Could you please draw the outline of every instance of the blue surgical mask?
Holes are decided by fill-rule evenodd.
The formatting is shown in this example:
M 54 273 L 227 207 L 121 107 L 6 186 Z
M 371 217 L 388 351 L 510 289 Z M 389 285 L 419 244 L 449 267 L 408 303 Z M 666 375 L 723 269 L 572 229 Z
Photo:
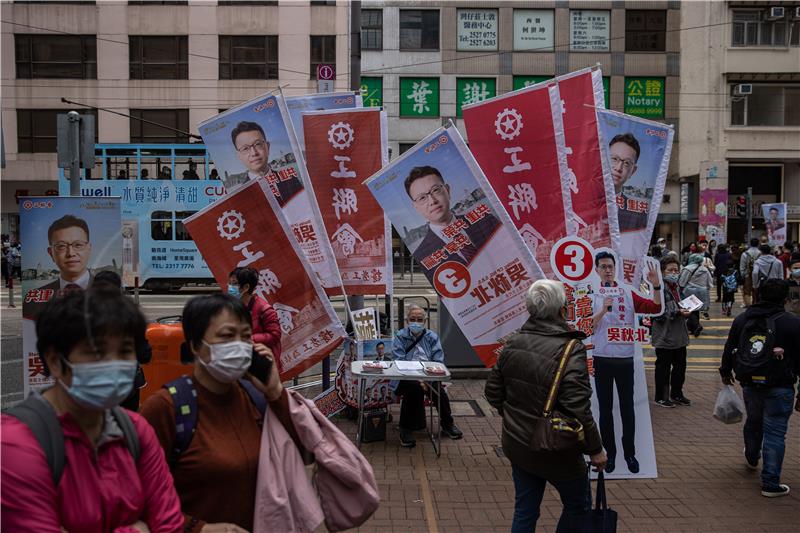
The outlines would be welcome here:
M 227 290 L 228 294 L 233 295 L 231 296 L 239 297 L 240 295 L 239 287 L 236 285 L 229 284 Z
M 422 323 L 416 322 L 410 322 L 408 325 L 409 331 L 414 334 L 417 334 L 423 331 L 424 327 Z
M 800 269 L 795 269 L 791 270 L 791 276 L 797 279 L 800 279 Z
M 60 385 L 65 388 L 70 397 L 83 407 L 88 409 L 101 410 L 109 409 L 118 405 L 127 398 L 132 389 L 137 367 L 137 361 L 112 361 L 70 364 L 64 357 L 63 362 L 72 369 L 72 384 L 68 387 L 59 379 Z
M 663 276 L 663 278 L 666 282 L 674 284 L 678 283 L 679 278 L 679 274 L 667 274 Z

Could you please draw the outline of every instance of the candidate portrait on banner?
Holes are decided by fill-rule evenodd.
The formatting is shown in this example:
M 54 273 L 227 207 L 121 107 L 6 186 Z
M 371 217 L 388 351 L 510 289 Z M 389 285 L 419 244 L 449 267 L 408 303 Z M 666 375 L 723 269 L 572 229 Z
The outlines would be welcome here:
M 420 241 L 412 250 L 412 254 L 430 279 L 432 269 L 426 267 L 425 259 L 456 239 L 458 232 L 447 230 L 455 225 L 463 226 L 463 231 L 471 242 L 460 248 L 457 254 L 450 255 L 449 260 L 468 265 L 492 236 L 499 225 L 498 219 L 493 214 L 488 213 L 476 223 L 470 224 L 463 214 L 456 214 L 453 209 L 451 188 L 438 168 L 426 165 L 412 168 L 404 181 L 406 193 L 414 208 L 425 221 L 425 228 Z M 479 198 L 474 191 L 460 198 L 456 205 L 460 207 L 468 207 Z
M 783 245 L 786 240 L 786 210 L 787 204 L 783 203 L 774 203 L 770 204 L 762 204 L 762 211 L 765 221 L 765 226 L 769 243 L 774 246 Z

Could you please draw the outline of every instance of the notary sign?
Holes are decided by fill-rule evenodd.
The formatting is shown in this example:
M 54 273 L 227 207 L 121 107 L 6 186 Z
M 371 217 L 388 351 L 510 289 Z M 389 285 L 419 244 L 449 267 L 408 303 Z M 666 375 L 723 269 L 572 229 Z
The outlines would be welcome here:
M 494 9 L 457 9 L 457 49 L 470 51 L 489 50 L 498 50 L 498 11 Z
M 627 77 L 625 80 L 625 97 L 624 110 L 626 114 L 646 118 L 664 118 L 665 96 L 665 85 L 664 78 L 656 77 Z

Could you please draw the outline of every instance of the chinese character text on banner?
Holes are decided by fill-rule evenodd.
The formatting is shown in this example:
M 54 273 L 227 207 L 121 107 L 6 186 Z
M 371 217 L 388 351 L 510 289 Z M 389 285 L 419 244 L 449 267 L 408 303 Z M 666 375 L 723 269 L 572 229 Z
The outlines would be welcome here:
M 608 164 L 615 193 L 620 240 L 619 246 L 616 250 L 620 257 L 625 282 L 637 287 L 641 276 L 642 261 L 647 254 L 651 237 L 663 196 L 668 171 L 674 132 L 672 126 L 635 117 L 614 111 L 598 109 L 597 114 L 600 130 L 600 143 Z
M 528 87 L 464 108 L 464 119 L 471 150 L 518 230 L 548 277 L 551 273 L 549 265 L 549 245 L 567 234 L 566 220 L 571 217 L 570 197 L 567 180 L 567 164 L 561 114 L 561 105 L 557 85 L 551 82 Z
M 457 130 L 452 127 L 438 129 L 367 181 L 368 186 L 462 331 L 485 365 L 492 367 L 507 337 L 521 327 L 528 315 L 525 305 L 525 293 L 532 282 L 543 277 L 543 273 L 513 225 Z
M 227 284 L 228 274 L 236 267 L 251 267 L 259 271 L 259 282 L 253 294 L 268 300 L 277 313 L 282 328 L 281 355 L 276 361 L 282 380 L 290 379 L 320 361 L 339 345 L 346 333 L 299 246 L 292 237 L 291 229 L 283 217 L 266 181 L 261 179 L 247 183 L 235 192 L 209 206 L 184 221 L 216 280 L 222 285 Z
M 308 154 L 308 171 L 311 178 L 311 188 L 318 204 L 347 295 L 392 294 L 391 230 L 381 207 L 362 183 L 365 179 L 381 169 L 387 162 L 386 114 L 377 108 L 362 108 L 348 111 L 324 111 L 305 113 L 303 118 Z
M 358 94 L 351 92 L 340 92 L 338 93 L 322 93 L 298 96 L 287 96 L 285 99 L 290 119 L 300 147 L 304 155 L 306 150 L 304 138 L 302 114 L 310 111 L 354 108 L 358 108 L 362 106 L 362 97 Z
M 199 124 L 199 130 L 217 168 L 223 178 L 226 190 L 230 192 L 251 180 L 264 177 L 289 224 L 297 242 L 308 259 L 328 295 L 341 295 L 341 280 L 330 243 L 326 238 L 321 216 L 312 194 L 305 188 L 308 181 L 307 171 L 296 140 L 290 127 L 289 114 L 281 97 L 266 94 Z
M 45 375 L 41 357 L 36 348 L 37 339 L 35 321 L 49 300 L 63 291 L 89 288 L 100 270 L 113 270 L 121 274 L 113 265 L 122 265 L 123 248 L 120 203 L 120 198 L 51 197 L 20 197 L 20 240 L 25 246 L 21 259 L 22 272 L 35 274 L 25 275 L 22 283 L 23 369 L 24 373 L 23 386 L 25 398 L 30 391 L 50 384 L 54 381 Z
M 613 188 L 610 183 L 606 186 L 604 180 L 610 177 L 610 171 L 604 169 L 606 161 L 600 149 L 597 119 L 594 108 L 604 108 L 602 74 L 599 69 L 588 68 L 556 78 L 562 103 L 563 122 L 568 166 L 568 181 L 571 198 L 573 223 L 569 233 L 587 240 L 594 248 L 618 246 L 619 233 L 614 202 Z

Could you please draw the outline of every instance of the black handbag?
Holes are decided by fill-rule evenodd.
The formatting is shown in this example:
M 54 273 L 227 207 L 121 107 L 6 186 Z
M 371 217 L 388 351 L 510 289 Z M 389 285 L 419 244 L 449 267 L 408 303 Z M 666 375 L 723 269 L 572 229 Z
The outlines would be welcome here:
M 571 339 L 567 344 L 560 358 L 554 378 L 549 391 L 541 417 L 535 416 L 533 423 L 533 429 L 529 445 L 529 449 L 534 452 L 579 452 L 584 446 L 584 430 L 582 424 L 576 419 L 554 410 L 559 387 L 564 374 L 566 364 L 577 341 L 576 339 Z
M 582 533 L 615 533 L 617 529 L 617 523 L 618 515 L 616 511 L 608 508 L 603 472 L 601 471 L 598 475 L 596 493 L 596 499 L 595 508 L 588 513 L 584 525 Z

